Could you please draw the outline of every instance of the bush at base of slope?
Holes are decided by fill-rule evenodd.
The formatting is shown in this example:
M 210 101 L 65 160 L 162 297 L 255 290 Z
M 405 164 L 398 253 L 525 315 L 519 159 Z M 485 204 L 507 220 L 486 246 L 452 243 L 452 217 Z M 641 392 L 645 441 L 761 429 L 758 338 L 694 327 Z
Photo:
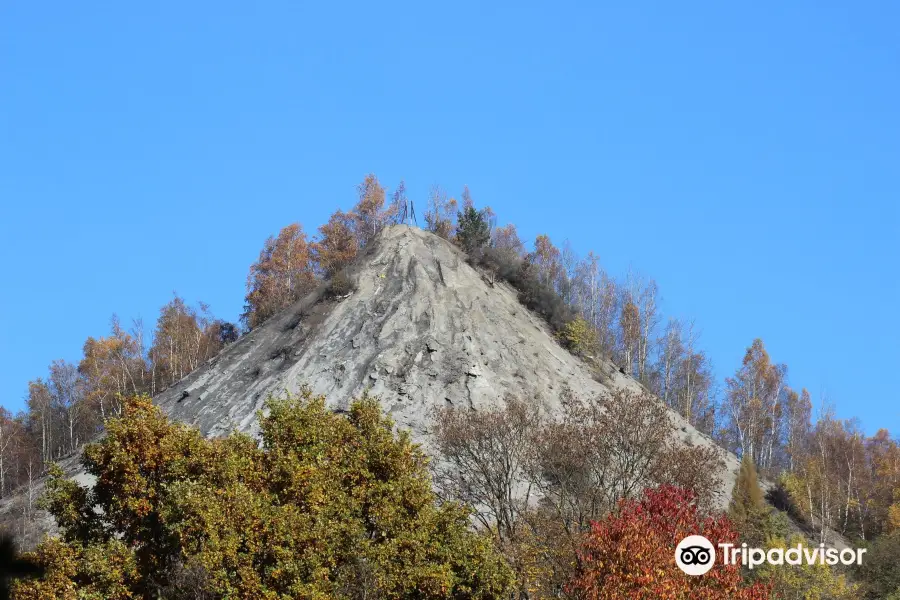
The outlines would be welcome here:
M 454 503 L 437 505 L 423 455 L 406 434 L 395 435 L 375 400 L 365 397 L 355 402 L 346 416 L 326 411 L 324 399 L 305 391 L 298 397 L 268 401 L 269 415 L 260 417 L 263 445 L 243 434 L 209 441 L 188 426 L 172 423 L 146 398 L 131 399 L 123 417 L 109 422 L 107 438 L 86 448 L 84 463 L 97 480 L 92 491 L 78 486 L 55 468 L 44 503 L 57 519 L 64 537 L 45 542 L 31 558 L 49 567 L 46 578 L 16 584 L 14 598 L 171 598 L 293 598 L 360 597 L 365 590 L 382 598 L 500 598 L 511 581 L 508 569 L 486 538 L 469 531 L 469 513 Z

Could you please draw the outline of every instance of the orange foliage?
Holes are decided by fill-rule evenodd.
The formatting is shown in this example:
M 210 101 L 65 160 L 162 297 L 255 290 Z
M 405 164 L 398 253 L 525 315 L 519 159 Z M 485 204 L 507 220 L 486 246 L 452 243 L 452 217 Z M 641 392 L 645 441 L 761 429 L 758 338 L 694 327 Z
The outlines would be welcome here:
M 298 222 L 282 228 L 276 238 L 268 237 L 257 262 L 251 265 L 247 283 L 248 292 L 246 297 L 247 309 L 244 318 L 248 325 L 252 328 L 298 299 L 315 287 L 316 283 L 314 265 L 309 245 L 302 227 Z
M 334 275 L 355 258 L 359 250 L 359 240 L 355 231 L 356 215 L 338 210 L 332 215 L 327 223 L 319 227 L 321 239 L 313 245 L 315 255 L 321 269 L 328 276 Z

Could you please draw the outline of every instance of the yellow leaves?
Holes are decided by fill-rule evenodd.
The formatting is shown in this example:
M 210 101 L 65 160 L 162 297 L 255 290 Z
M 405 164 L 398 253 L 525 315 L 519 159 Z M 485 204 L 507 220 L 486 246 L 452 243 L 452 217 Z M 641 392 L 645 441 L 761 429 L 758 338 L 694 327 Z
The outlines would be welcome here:
M 318 262 L 320 269 L 328 276 L 335 274 L 342 269 L 355 258 L 359 250 L 359 241 L 354 231 L 355 215 L 338 210 L 332 215 L 327 223 L 319 227 L 320 239 L 312 245 L 315 258 Z
M 820 563 L 808 564 L 804 561 L 799 565 L 784 566 L 765 564 L 758 568 L 756 576 L 761 580 L 771 583 L 775 594 L 779 597 L 788 598 L 802 598 L 806 600 L 851 600 L 859 596 L 859 586 L 849 582 L 845 576 L 834 567 Z M 796 547 L 799 543 L 805 546 L 809 544 L 802 536 L 796 535 L 787 540 L 775 537 L 767 544 L 768 548 L 785 548 Z
M 577 354 L 592 354 L 596 352 L 599 346 L 596 330 L 583 318 L 579 317 L 567 323 L 558 335 L 565 346 Z
M 895 502 L 888 507 L 887 528 L 889 532 L 900 530 L 900 502 Z
M 300 223 L 293 223 L 281 229 L 277 237 L 267 239 L 257 262 L 251 265 L 247 283 L 248 292 L 246 297 L 247 311 L 243 317 L 249 326 L 253 328 L 270 316 L 291 303 L 312 289 L 316 285 L 315 268 L 311 245 L 308 241 Z
M 86 462 L 98 479 L 93 492 L 60 483 L 51 507 L 70 543 L 50 542 L 44 550 L 62 552 L 63 560 L 53 560 L 53 582 L 46 595 L 21 598 L 73 598 L 76 587 L 85 598 L 146 598 L 157 581 L 177 588 L 184 576 L 221 596 L 252 599 L 290 597 L 327 598 L 350 593 L 343 587 L 365 579 L 370 590 L 385 598 L 407 597 L 415 591 L 425 598 L 498 598 L 509 586 L 509 570 L 487 542 L 468 530 L 467 514 L 451 503 L 437 507 L 421 452 L 406 435 L 393 435 L 391 421 L 382 415 L 376 399 L 365 397 L 354 403 L 347 417 L 325 410 L 325 399 L 304 390 L 299 397 L 269 401 L 270 414 L 262 419 L 263 448 L 244 435 L 210 442 L 184 426 L 169 423 L 148 398 L 130 400 L 122 418 L 111 421 L 107 438 L 88 448 Z
M 77 571 L 78 551 L 58 539 L 51 538 L 40 545 L 35 552 L 26 554 L 24 558 L 44 567 L 46 571 L 45 576 L 38 579 L 18 580 L 12 586 L 12 597 L 16 600 L 76 600 L 76 588 L 72 579 Z

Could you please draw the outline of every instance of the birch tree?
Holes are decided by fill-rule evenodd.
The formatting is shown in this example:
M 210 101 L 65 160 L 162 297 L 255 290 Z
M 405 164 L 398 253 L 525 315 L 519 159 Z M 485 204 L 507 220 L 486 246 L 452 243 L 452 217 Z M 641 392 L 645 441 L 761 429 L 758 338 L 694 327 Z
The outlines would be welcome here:
M 746 352 L 741 366 L 733 377 L 726 379 L 727 391 L 725 401 L 728 429 L 735 447 L 742 455 L 748 453 L 757 465 L 764 470 L 773 466 L 776 447 L 780 447 L 782 437 L 783 397 L 785 392 L 786 366 L 782 364 L 773 364 L 761 339 L 756 339 Z
M 358 247 L 365 247 L 392 218 L 393 205 L 385 211 L 385 191 L 374 174 L 369 174 L 362 183 L 357 186 L 358 201 L 352 212 L 355 216 L 357 222 L 355 229 L 357 237 Z
M 293 223 L 281 229 L 277 237 L 269 237 L 266 241 L 257 261 L 251 265 L 247 280 L 247 293 L 245 299 L 245 308 L 242 319 L 251 330 L 279 311 L 296 301 L 316 286 L 315 266 L 310 245 L 300 223 Z
M 67 437 L 66 450 L 70 453 L 75 452 L 81 443 L 80 428 L 89 416 L 84 398 L 85 385 L 75 365 L 63 360 L 56 360 L 51 363 L 49 370 L 49 385 L 52 401 L 61 417 L 64 421 L 65 433 Z

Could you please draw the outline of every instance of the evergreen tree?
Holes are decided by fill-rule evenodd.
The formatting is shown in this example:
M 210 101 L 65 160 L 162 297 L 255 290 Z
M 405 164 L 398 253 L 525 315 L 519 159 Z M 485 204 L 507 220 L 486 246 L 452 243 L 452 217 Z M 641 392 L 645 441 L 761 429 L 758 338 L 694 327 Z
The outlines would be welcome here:
M 462 211 L 458 212 L 457 219 L 457 240 L 460 245 L 467 253 L 471 254 L 476 253 L 486 246 L 490 241 L 490 226 L 483 211 L 477 211 L 472 205 L 466 205 Z

